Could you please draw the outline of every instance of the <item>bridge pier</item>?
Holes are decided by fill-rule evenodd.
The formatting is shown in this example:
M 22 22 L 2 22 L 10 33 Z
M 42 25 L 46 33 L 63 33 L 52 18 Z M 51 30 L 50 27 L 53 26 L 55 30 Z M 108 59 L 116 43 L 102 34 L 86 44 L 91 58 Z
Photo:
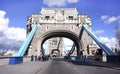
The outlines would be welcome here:
M 23 63 L 23 57 L 19 57 L 15 56 L 16 57 L 10 57 L 9 60 L 9 64 L 11 65 Z

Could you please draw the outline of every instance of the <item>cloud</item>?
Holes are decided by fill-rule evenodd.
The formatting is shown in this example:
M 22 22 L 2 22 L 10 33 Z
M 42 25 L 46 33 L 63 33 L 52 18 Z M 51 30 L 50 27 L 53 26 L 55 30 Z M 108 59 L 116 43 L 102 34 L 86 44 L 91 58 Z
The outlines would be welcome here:
M 49 7 L 56 6 L 60 7 L 61 6 L 65 6 L 66 4 L 66 0 L 44 0 L 43 3 L 44 4 L 48 5 Z
M 101 15 L 101 20 L 105 20 L 109 17 L 106 15 L 102 16 Z
M 66 6 L 67 3 L 77 3 L 79 1 L 77 0 L 44 0 L 43 3 L 44 4 L 48 5 L 49 7 L 56 6 L 61 7 L 62 6 Z
M 97 30 L 93 32 L 96 34 L 100 34 L 104 33 L 104 30 Z
M 5 35 L 8 39 L 12 39 L 16 41 L 24 41 L 26 36 L 26 30 L 22 28 L 16 27 L 10 27 L 12 28 L 8 28 L 4 33 Z
M 116 22 L 120 23 L 120 15 L 118 16 L 111 16 L 103 15 L 105 16 L 101 16 L 101 20 L 104 21 L 105 24 L 110 24 L 114 22 Z
M 79 1 L 77 0 L 67 0 L 68 3 L 77 3 Z
M 9 49 L 13 49 L 18 50 L 25 39 L 26 37 L 26 30 L 22 28 L 16 27 L 10 27 L 8 26 L 9 22 L 9 18 L 7 18 L 5 17 L 6 13 L 5 11 L 0 10 L 0 49 L 4 49 L 2 50 Z
M 109 48 L 116 48 L 117 40 L 116 38 L 112 37 L 113 38 L 104 37 L 100 37 L 100 41 L 101 39 L 103 43 L 104 42 Z
M 116 21 L 120 20 L 120 16 L 115 16 L 117 17 L 113 16 L 109 18 L 107 23 L 109 24 Z
M 7 29 L 8 27 L 9 20 L 10 19 L 6 18 L 5 17 L 6 12 L 1 10 L 0 11 L 0 31 L 3 31 Z

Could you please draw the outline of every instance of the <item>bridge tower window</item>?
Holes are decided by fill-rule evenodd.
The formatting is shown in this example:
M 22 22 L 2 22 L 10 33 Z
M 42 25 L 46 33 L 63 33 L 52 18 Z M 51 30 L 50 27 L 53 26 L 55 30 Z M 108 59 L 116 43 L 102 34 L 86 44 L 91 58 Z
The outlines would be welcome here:
M 50 19 L 50 16 L 45 16 L 45 19 L 48 20 Z
M 73 20 L 73 16 L 69 16 L 69 18 L 68 16 L 69 20 Z

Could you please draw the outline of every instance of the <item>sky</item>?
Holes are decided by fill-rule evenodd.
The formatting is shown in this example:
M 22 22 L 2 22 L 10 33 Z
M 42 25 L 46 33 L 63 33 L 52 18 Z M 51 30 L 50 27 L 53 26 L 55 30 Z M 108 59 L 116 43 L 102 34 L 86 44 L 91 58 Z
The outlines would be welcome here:
M 13 49 L 18 50 L 25 39 L 26 37 L 26 31 L 27 17 L 32 15 L 33 14 L 40 13 L 42 7 L 49 8 L 76 8 L 80 15 L 81 14 L 86 14 L 90 16 L 92 23 L 92 30 L 96 36 L 102 40 L 105 44 L 111 48 L 116 46 L 116 41 L 117 43 L 115 36 L 115 28 L 116 26 L 120 26 L 120 0 L 0 0 L 0 50 Z M 69 40 L 65 41 L 68 43 L 69 43 Z

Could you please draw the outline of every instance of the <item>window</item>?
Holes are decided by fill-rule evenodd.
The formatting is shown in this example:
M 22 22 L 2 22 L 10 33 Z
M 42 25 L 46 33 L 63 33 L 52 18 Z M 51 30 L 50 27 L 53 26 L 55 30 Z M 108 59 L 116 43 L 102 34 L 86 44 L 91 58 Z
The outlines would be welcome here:
M 95 53 L 94 49 L 93 51 L 92 49 L 92 55 L 96 54 Z
M 89 45 L 87 45 L 87 52 L 89 55 Z
M 69 20 L 73 20 L 73 16 L 69 16 L 69 18 L 68 16 Z
M 52 16 L 52 19 L 54 19 L 54 16 Z
M 56 47 L 57 43 L 57 40 L 54 40 L 53 38 L 53 43 Z
M 50 19 L 50 16 L 45 16 L 45 19 L 48 20 Z
M 37 50 L 34 51 L 37 52 Z

